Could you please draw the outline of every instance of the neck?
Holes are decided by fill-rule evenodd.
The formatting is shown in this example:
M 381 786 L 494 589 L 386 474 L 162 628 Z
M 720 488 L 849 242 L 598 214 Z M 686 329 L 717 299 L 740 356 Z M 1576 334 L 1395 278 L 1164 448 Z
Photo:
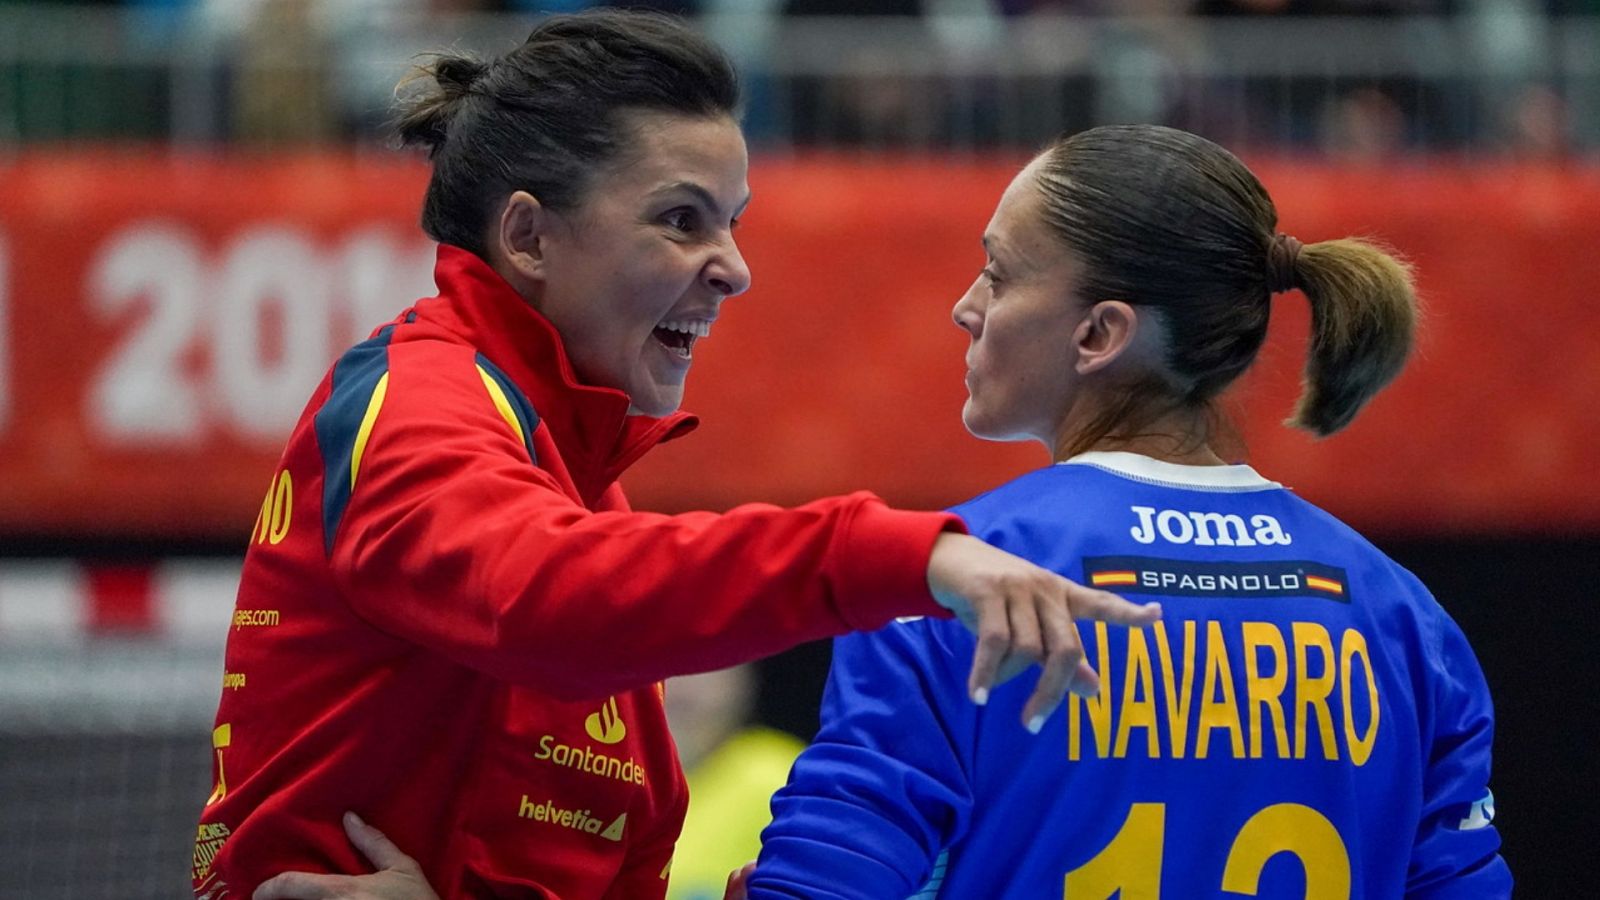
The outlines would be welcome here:
M 1209 409 L 1180 409 L 1163 414 L 1128 432 L 1120 430 L 1101 436 L 1084 446 L 1082 424 L 1066 423 L 1052 447 L 1054 461 L 1060 462 L 1078 453 L 1092 451 L 1118 451 L 1140 454 L 1160 461 L 1184 465 L 1226 465 L 1225 461 L 1215 451 L 1212 444 Z

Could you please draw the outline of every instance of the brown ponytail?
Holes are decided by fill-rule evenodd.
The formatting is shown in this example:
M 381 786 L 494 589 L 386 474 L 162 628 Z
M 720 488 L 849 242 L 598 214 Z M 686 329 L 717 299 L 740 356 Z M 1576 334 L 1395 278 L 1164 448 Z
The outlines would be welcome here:
M 1177 411 L 1208 412 L 1216 398 L 1253 363 L 1267 334 L 1273 293 L 1299 287 L 1311 300 L 1313 329 L 1302 395 L 1289 424 L 1325 437 L 1346 426 L 1371 397 L 1400 372 L 1412 345 L 1418 313 L 1410 265 L 1374 243 L 1351 238 L 1305 245 L 1277 231 L 1277 210 L 1261 182 L 1230 152 L 1196 135 L 1156 125 L 1103 126 L 1057 140 L 1044 154 L 1038 181 L 1046 225 L 1083 264 L 1076 292 L 1091 301 L 1117 299 L 1158 312 L 1166 335 L 1165 369 L 1135 387 L 1122 386 L 1118 401 L 1097 418 L 1078 427 L 1065 446 L 1074 451 L 1132 434 L 1158 416 Z M 1205 433 L 1215 433 L 1217 416 Z
M 1411 350 L 1418 314 L 1413 273 L 1408 263 L 1372 243 L 1357 239 L 1343 239 L 1304 245 L 1294 265 L 1294 282 L 1311 300 L 1312 332 L 1301 396 L 1287 424 L 1325 437 L 1345 427 L 1372 396 L 1399 374 Z

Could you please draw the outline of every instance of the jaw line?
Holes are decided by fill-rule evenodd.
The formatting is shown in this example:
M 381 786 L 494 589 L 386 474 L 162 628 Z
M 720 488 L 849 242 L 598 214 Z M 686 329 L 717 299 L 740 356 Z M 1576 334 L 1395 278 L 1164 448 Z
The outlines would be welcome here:
M 642 392 L 655 399 L 662 399 L 667 396 L 672 396 L 674 400 L 666 411 L 658 413 L 646 411 L 640 407 L 635 396 L 629 392 L 629 402 L 628 415 L 644 415 L 658 418 L 672 414 L 681 410 L 685 388 L 685 380 L 681 379 L 674 382 L 664 382 L 653 372 L 647 371 L 646 390 Z M 687 370 L 680 370 L 686 376 Z

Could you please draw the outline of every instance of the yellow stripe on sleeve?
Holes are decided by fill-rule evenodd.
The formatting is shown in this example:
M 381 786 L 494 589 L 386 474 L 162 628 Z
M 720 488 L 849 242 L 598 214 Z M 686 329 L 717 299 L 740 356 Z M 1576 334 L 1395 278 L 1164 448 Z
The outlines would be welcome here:
M 520 442 L 527 443 L 527 438 L 509 399 L 500 385 L 480 364 L 477 369 L 484 384 L 496 408 L 500 414 L 511 427 Z
M 354 489 L 358 473 L 371 432 L 386 395 L 388 372 L 385 372 L 378 380 L 356 435 L 352 450 L 350 474 L 350 488 Z

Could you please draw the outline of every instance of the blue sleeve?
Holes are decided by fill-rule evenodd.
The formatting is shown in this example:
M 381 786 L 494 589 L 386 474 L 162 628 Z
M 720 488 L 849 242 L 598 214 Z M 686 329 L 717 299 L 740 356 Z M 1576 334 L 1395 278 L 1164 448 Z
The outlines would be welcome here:
M 1493 704 L 1481 669 L 1460 628 L 1440 610 L 1438 642 L 1431 662 L 1432 732 L 1424 781 L 1422 813 L 1408 874 L 1407 897 L 1422 900 L 1505 898 L 1511 895 L 1512 876 L 1499 852 L 1500 838 L 1492 823 L 1494 807 L 1489 785 L 1493 727 Z
M 927 881 L 937 855 L 965 831 L 973 802 L 968 780 L 971 758 L 970 737 L 975 731 L 976 708 L 965 696 L 965 671 L 955 671 L 950 660 L 971 657 L 952 653 L 943 640 L 966 638 L 942 621 L 895 622 L 880 631 L 837 638 L 816 741 L 796 760 L 788 784 L 773 797 L 773 821 L 762 834 L 763 847 L 749 889 L 750 900 L 803 897 L 836 900 L 877 897 L 904 900 Z

